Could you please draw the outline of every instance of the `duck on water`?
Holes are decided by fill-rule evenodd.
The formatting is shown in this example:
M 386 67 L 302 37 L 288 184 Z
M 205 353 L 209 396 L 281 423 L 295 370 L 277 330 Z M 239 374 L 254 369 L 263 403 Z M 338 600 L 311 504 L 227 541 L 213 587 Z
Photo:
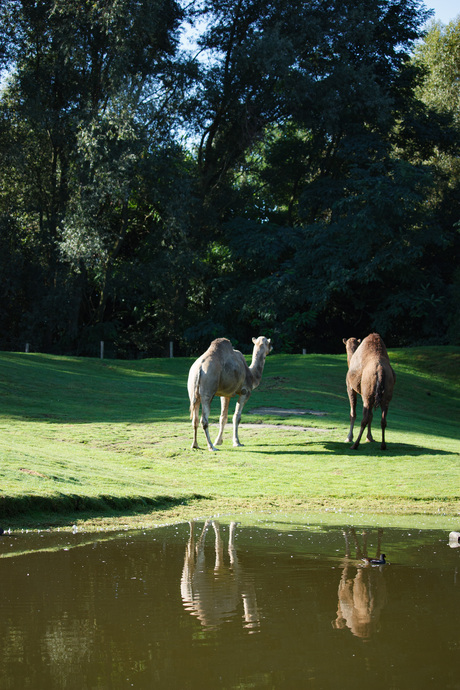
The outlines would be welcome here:
M 362 560 L 368 564 L 373 565 L 385 565 L 386 563 L 386 558 L 385 554 L 381 554 L 380 558 L 374 558 L 364 557 Z

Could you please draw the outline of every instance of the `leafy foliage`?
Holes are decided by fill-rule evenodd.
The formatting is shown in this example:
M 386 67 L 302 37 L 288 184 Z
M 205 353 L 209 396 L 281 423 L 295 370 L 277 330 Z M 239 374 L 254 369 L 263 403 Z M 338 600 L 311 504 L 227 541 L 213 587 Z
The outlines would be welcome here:
M 206 347 L 212 338 L 225 335 L 245 351 L 260 331 L 272 338 L 278 351 L 337 351 L 345 334 L 362 336 L 377 328 L 391 346 L 416 342 L 458 342 L 458 179 L 458 26 L 432 26 L 410 57 L 428 16 L 418 0 L 379 0 L 375 2 L 251 0 L 195 2 L 183 9 L 172 0 L 58 1 L 3 0 L 0 21 L 0 64 L 10 69 L 0 96 L 0 247 L 2 348 L 19 348 L 27 341 L 37 350 L 97 354 L 99 340 L 106 340 L 109 352 L 123 356 L 165 355 L 172 339 L 177 355 Z M 198 25 L 197 56 L 179 44 L 179 31 L 187 22 Z

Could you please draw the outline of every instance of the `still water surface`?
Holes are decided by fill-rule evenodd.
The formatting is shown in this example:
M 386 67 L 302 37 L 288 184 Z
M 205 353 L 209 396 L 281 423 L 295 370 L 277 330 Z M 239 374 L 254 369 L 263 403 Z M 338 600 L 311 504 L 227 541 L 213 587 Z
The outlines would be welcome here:
M 7 533 L 0 539 L 0 637 L 0 690 L 64 690 L 190 688 L 346 689 L 367 686 L 397 690 L 460 689 L 460 549 L 448 544 L 449 530 L 384 528 L 344 525 L 289 525 L 272 518 L 250 526 L 225 522 L 182 524 L 139 533 L 105 534 Z M 364 555 L 375 556 L 385 552 L 388 564 L 370 567 L 361 560 Z

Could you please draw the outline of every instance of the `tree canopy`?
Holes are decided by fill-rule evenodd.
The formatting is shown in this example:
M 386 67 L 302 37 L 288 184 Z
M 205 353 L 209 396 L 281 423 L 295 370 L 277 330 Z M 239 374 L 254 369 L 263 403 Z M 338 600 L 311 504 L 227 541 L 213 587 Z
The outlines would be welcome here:
M 108 354 L 131 357 L 166 354 L 170 340 L 178 353 L 196 352 L 216 336 L 225 336 L 244 349 L 260 332 L 273 339 L 278 350 L 340 351 L 342 337 L 378 330 L 390 346 L 421 342 L 458 342 L 460 337 L 458 251 L 459 24 L 433 25 L 423 34 L 429 14 L 418 0 L 328 1 L 197 0 L 186 6 L 170 0 L 0 0 L 0 63 L 5 70 L 0 97 L 0 278 L 4 297 L 0 303 L 0 348 L 21 349 L 26 341 L 36 350 L 96 355 L 99 340 L 106 341 Z M 197 26 L 193 51 L 180 38 L 185 26 Z

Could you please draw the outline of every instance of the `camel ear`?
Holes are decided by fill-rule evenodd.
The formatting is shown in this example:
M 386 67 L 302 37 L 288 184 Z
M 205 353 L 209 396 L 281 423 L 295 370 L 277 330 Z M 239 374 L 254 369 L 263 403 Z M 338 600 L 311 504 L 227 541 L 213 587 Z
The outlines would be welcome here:
M 256 344 L 256 339 L 254 336 L 252 339 L 253 344 Z
M 357 339 L 359 340 L 356 342 L 361 343 L 361 339 Z
M 343 343 L 346 344 L 347 342 L 347 338 L 343 338 Z

